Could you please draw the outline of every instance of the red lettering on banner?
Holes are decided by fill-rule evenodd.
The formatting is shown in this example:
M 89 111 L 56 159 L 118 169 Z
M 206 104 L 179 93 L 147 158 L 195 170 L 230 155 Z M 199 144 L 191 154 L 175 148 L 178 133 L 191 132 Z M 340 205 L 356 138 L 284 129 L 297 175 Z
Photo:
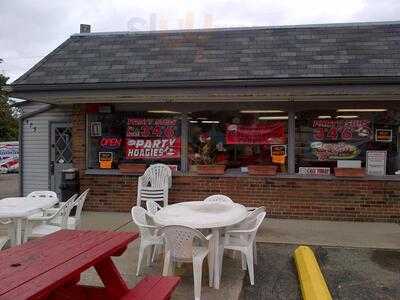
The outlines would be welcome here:
M 233 124 L 227 125 L 226 136 L 226 143 L 229 144 L 283 144 L 286 142 L 284 124 L 281 122 L 276 122 L 274 123 L 263 124 L 245 125 L 239 125 Z

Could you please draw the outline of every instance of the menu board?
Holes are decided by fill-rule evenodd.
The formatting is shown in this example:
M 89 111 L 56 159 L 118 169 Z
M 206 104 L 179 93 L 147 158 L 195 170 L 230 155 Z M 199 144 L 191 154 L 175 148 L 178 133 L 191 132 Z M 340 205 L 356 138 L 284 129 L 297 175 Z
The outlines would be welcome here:
M 156 119 L 134 118 L 128 118 L 127 122 L 127 126 L 125 150 L 125 159 L 129 160 L 144 159 L 176 159 L 180 158 L 181 140 L 178 130 L 178 124 L 176 119 Z
M 372 151 L 370 150 L 366 152 L 366 157 L 367 173 L 368 175 L 377 176 L 382 176 L 386 175 L 386 169 L 387 151 Z
M 323 161 L 342 160 L 355 159 L 361 155 L 366 149 L 367 143 L 373 139 L 373 132 L 370 120 L 361 120 L 323 119 L 318 119 L 313 121 L 312 128 L 312 135 L 310 143 L 310 155 L 313 160 Z
M 226 128 L 226 144 L 267 144 L 282 144 L 286 142 L 285 137 L 285 130 L 283 122 L 275 122 L 273 123 L 261 123 L 249 125 L 233 124 L 228 124 Z

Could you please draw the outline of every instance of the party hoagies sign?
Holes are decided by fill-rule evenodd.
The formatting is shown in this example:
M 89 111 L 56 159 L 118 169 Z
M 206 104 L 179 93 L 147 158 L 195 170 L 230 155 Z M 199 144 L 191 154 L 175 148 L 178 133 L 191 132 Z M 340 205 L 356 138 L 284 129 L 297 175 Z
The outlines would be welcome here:
M 126 152 L 125 159 L 161 159 L 180 158 L 180 150 L 181 146 L 180 137 L 175 138 L 167 139 L 128 139 L 126 142 Z
M 133 118 L 128 118 L 127 131 L 127 137 L 125 147 L 125 159 L 129 160 L 142 159 L 176 159 L 180 158 L 181 140 L 178 131 L 177 120 L 173 119 L 155 119 Z

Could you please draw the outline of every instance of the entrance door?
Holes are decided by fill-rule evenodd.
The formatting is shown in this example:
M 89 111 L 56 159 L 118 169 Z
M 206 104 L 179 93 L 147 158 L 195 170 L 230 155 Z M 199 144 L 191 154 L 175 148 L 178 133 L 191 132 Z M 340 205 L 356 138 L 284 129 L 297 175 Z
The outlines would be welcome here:
M 60 197 L 60 191 L 59 187 L 61 182 L 61 171 L 67 169 L 72 168 L 72 141 L 71 137 L 72 129 L 70 123 L 51 123 L 51 139 L 50 168 L 50 172 L 51 190 L 55 191 Z

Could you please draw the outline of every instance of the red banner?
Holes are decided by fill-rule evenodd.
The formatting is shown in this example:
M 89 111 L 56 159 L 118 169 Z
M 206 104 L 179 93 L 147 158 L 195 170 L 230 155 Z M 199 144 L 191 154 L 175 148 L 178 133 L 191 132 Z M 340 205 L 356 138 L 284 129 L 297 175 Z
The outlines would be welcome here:
M 126 143 L 125 152 L 125 159 L 131 160 L 140 159 L 179 159 L 180 157 L 181 142 L 180 137 L 176 137 L 169 139 L 127 139 Z
M 127 123 L 127 138 L 125 148 L 125 159 L 129 160 L 144 159 L 180 159 L 181 143 L 180 135 L 178 132 L 177 120 L 173 119 L 156 119 L 134 118 L 128 118 Z
M 282 144 L 286 143 L 284 123 L 280 122 L 273 123 L 263 124 L 245 125 L 241 125 L 233 124 L 227 125 L 226 134 L 226 144 Z

